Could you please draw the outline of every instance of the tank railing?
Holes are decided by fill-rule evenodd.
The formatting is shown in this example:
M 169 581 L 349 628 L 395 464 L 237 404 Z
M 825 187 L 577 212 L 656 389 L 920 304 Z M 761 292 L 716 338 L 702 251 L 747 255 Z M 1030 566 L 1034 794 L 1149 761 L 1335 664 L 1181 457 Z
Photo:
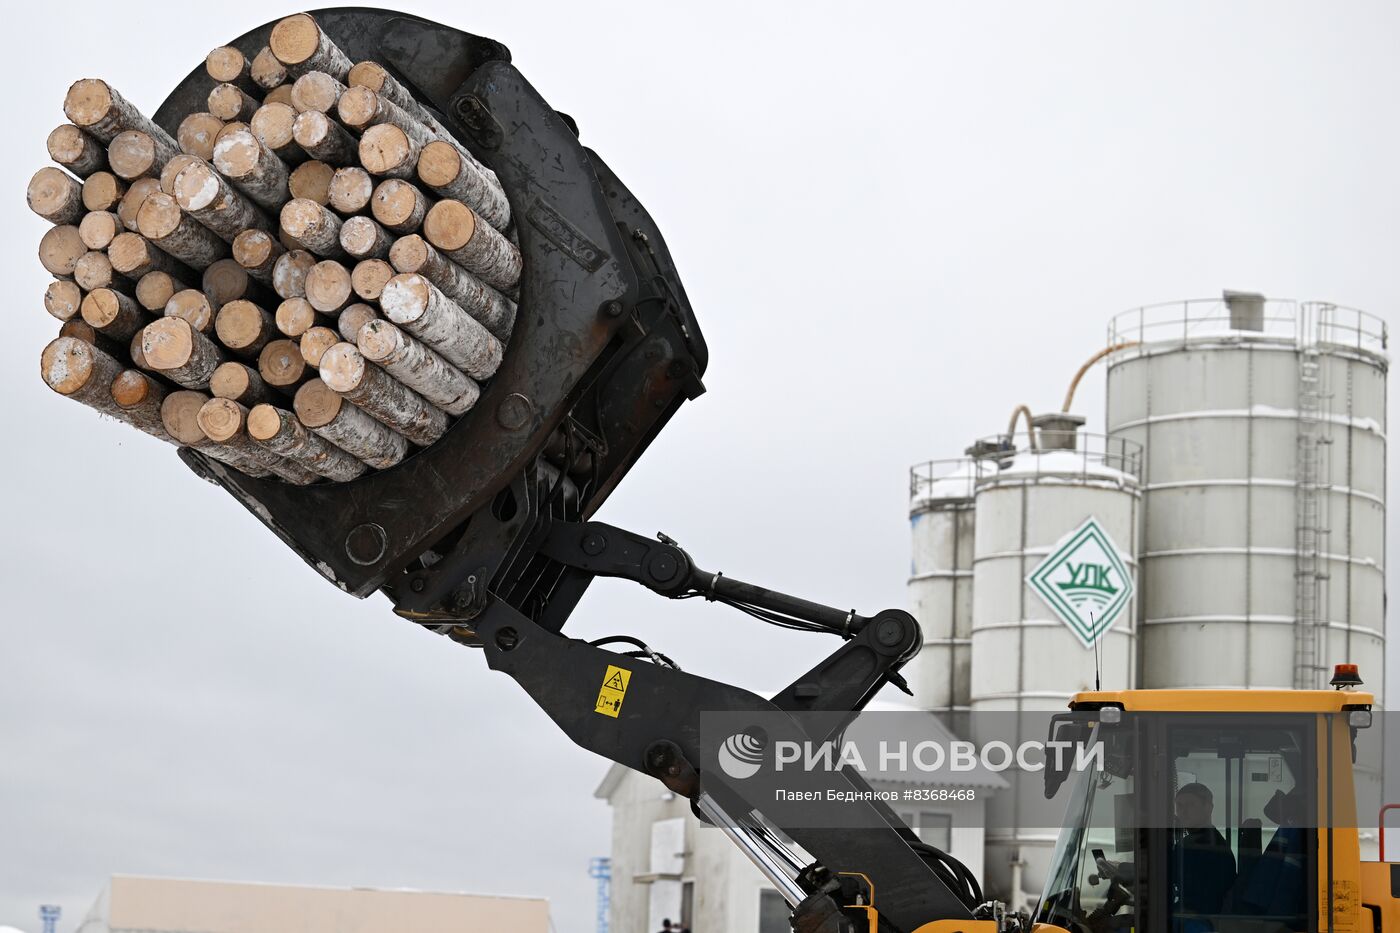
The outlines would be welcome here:
M 1139 345 L 1119 352 L 1131 354 L 1140 353 L 1150 345 L 1179 341 L 1183 343 L 1214 337 L 1249 337 L 1289 341 L 1298 346 L 1317 345 L 1383 353 L 1388 349 L 1388 333 L 1386 323 L 1378 316 L 1354 308 L 1322 302 L 1301 302 L 1284 299 L 1265 299 L 1248 325 L 1243 324 L 1248 313 L 1234 311 L 1223 298 L 1202 298 L 1143 306 L 1113 315 L 1108 326 L 1108 346 L 1129 342 Z
M 982 440 L 984 447 L 992 452 L 978 459 L 969 456 L 926 461 L 910 468 L 910 502 L 925 500 L 952 500 L 972 497 L 979 483 L 1008 474 L 1030 477 L 1045 476 L 1111 479 L 1122 473 L 1133 479 L 1141 477 L 1142 445 L 1126 438 L 1077 431 L 1074 449 L 1046 449 L 1043 436 L 1040 450 L 1033 450 L 1028 433 L 994 435 Z

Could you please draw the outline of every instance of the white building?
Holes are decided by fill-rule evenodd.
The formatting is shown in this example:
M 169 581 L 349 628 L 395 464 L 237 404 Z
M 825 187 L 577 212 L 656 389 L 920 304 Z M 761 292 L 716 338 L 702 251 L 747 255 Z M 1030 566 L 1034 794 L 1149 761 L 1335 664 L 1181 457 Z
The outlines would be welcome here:
M 790 933 L 789 910 L 780 896 L 723 833 L 700 822 L 691 811 L 689 801 L 669 792 L 656 779 L 614 763 L 594 794 L 612 807 L 612 875 L 610 933 L 657 933 L 666 918 L 700 933 Z M 974 791 L 976 800 L 895 804 L 895 810 L 924 841 L 952 854 L 980 877 L 983 866 L 984 808 L 988 797 L 1006 788 L 1006 781 L 980 766 L 967 772 L 919 774 L 918 786 Z M 866 707 L 872 712 L 924 713 L 914 707 L 877 701 Z M 945 742 L 953 738 L 929 713 L 926 735 Z M 905 784 L 873 782 L 874 789 L 901 789 Z

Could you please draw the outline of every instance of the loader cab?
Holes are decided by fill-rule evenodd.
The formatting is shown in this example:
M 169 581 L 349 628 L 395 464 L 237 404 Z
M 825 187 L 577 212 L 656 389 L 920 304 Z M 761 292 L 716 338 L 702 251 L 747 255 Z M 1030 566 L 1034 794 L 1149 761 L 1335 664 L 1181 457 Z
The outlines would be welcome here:
M 1315 930 L 1370 932 L 1371 922 L 1360 902 L 1360 869 L 1352 766 L 1354 736 L 1369 721 L 1371 696 L 1349 691 L 1134 691 L 1082 694 L 1052 723 L 1050 740 L 1087 741 L 1097 753 L 1072 774 L 1046 767 L 1046 794 L 1067 801 L 1067 811 L 1035 920 L 1074 933 L 1162 931 L 1166 933 L 1280 933 Z

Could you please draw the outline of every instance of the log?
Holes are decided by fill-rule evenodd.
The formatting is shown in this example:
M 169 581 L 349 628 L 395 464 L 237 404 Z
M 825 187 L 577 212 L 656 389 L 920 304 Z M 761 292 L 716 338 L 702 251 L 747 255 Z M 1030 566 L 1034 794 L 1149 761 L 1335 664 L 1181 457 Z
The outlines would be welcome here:
M 166 394 L 164 387 L 153 378 L 137 369 L 125 369 L 116 376 L 110 385 L 110 395 L 130 423 L 147 433 L 173 442 L 163 427 L 160 410 Z
M 115 137 L 108 146 L 108 161 L 112 172 L 129 183 L 144 177 L 159 177 L 161 168 L 172 158 L 182 152 L 176 143 L 167 135 L 156 136 L 137 130 L 128 130 Z
M 103 144 L 109 144 L 123 131 L 136 130 L 164 140 L 172 149 L 179 149 L 165 131 L 128 102 L 104 81 L 97 79 L 82 79 L 70 86 L 64 102 L 65 114 L 71 122 Z
M 319 370 L 321 381 L 375 418 L 395 429 L 414 443 L 424 446 L 432 445 L 445 431 L 448 424 L 446 414 L 376 366 L 366 361 L 355 345 L 343 341 L 326 350 L 321 359 Z
M 287 164 L 294 165 L 306 159 L 306 153 L 295 143 L 294 130 L 296 111 L 289 103 L 269 102 L 258 108 L 249 122 L 250 130 L 260 142 Z
M 367 469 L 362 462 L 306 428 L 293 413 L 265 403 L 252 408 L 247 417 L 247 431 L 254 441 L 263 445 L 269 450 L 327 479 L 337 482 L 344 482 L 362 475 Z
M 387 318 L 427 344 L 451 363 L 475 379 L 484 380 L 493 375 L 501 362 L 503 351 L 501 343 L 480 324 L 421 275 L 410 273 L 395 276 L 385 287 L 380 299 L 381 308 Z
M 215 344 L 181 318 L 167 316 L 154 321 L 141 330 L 141 351 L 147 367 L 186 388 L 203 389 L 207 387 L 214 371 L 224 360 L 223 354 Z
M 264 47 L 254 58 L 249 67 L 249 74 L 254 83 L 264 90 L 269 92 L 285 84 L 288 77 L 286 69 L 276 58 L 269 47 Z
M 424 146 L 416 162 L 416 173 L 419 180 L 443 197 L 461 201 L 469 206 L 484 220 L 498 230 L 509 230 L 512 218 L 510 206 L 505 194 L 498 182 L 454 144 L 443 140 L 433 140 Z
M 79 314 L 83 293 L 77 284 L 69 280 L 54 280 L 45 288 L 44 305 L 47 312 L 60 321 L 69 321 Z
M 366 324 L 380 318 L 375 308 L 368 304 L 358 303 L 352 305 L 341 311 L 337 319 L 336 329 L 343 340 L 352 343 L 357 342 L 359 332 Z
M 138 214 L 137 221 L 140 234 L 165 252 L 197 269 L 202 269 L 228 254 L 228 245 L 209 229 L 181 210 L 179 203 L 172 197 L 161 192 L 156 192 L 147 197 Z
M 277 339 L 269 342 L 258 356 L 258 370 L 260 375 L 269 386 L 288 392 L 310 374 L 296 342 L 288 339 Z
M 340 335 L 334 330 L 328 327 L 316 326 L 309 329 L 300 336 L 298 343 L 299 349 L 308 366 L 318 367 L 325 352 L 332 346 L 340 342 Z
M 367 322 L 358 331 L 356 345 L 364 358 L 377 365 L 400 382 L 449 414 L 459 417 L 473 406 L 481 394 L 478 384 L 424 344 L 416 340 L 389 321 L 380 319 Z
M 318 260 L 310 253 L 301 249 L 293 249 L 281 254 L 274 263 L 272 279 L 273 288 L 282 299 L 306 296 L 305 284 L 306 276 Z
M 288 338 L 298 338 L 309 329 L 317 325 L 319 316 L 306 298 L 290 298 L 280 303 L 274 314 L 275 323 L 279 332 Z
M 39 247 L 39 258 L 45 269 L 55 276 L 72 277 L 79 260 L 88 251 L 82 240 L 77 227 L 73 225 L 61 225 L 50 228 L 41 239 Z
M 415 168 L 423 147 L 412 136 L 396 125 L 385 123 L 369 127 L 362 135 L 358 148 L 359 159 L 364 168 L 373 175 L 407 179 L 414 178 Z
M 357 143 L 342 127 L 323 112 L 315 110 L 304 110 L 297 115 L 293 129 L 293 136 L 296 143 L 314 159 L 333 165 L 346 165 L 354 162 L 357 157 Z
M 269 471 L 239 452 L 215 443 L 208 438 L 198 424 L 198 413 L 209 398 L 202 392 L 182 390 L 168 393 L 161 405 L 162 424 L 168 435 L 180 445 L 198 449 L 203 454 L 234 467 L 251 476 L 262 477 L 270 475 Z
M 431 203 L 413 183 L 400 179 L 388 179 L 375 186 L 371 203 L 371 210 L 375 219 L 387 229 L 399 234 L 411 234 L 420 229 Z
M 333 315 L 351 301 L 352 289 L 350 272 L 340 263 L 333 260 L 326 260 L 316 264 L 307 274 L 305 282 L 305 298 L 315 310 L 327 315 Z
M 107 253 L 114 270 L 130 279 L 139 279 L 153 271 L 164 272 L 183 282 L 198 281 L 198 275 L 136 232 L 119 233 L 108 248 Z
M 297 464 L 287 461 L 252 441 L 246 430 L 247 409 L 231 399 L 221 398 L 211 398 L 199 409 L 196 422 L 210 440 L 238 451 L 279 477 L 297 485 L 308 485 L 317 480 L 317 475 Z
M 294 411 L 303 424 L 317 434 L 374 468 L 385 469 L 399 463 L 407 453 L 408 441 L 404 437 L 368 415 L 330 389 L 319 379 L 312 379 L 298 389 L 294 399 Z
M 125 193 L 119 196 L 115 210 L 122 222 L 124 229 L 134 234 L 138 231 L 139 210 L 151 194 L 160 191 L 158 179 L 144 178 L 134 183 Z M 97 208 L 89 204 L 89 210 L 108 208 Z M 85 204 L 87 200 L 87 190 L 85 186 Z M 104 173 L 98 173 L 91 178 L 95 178 Z
M 128 353 L 134 365 L 144 370 L 150 370 L 150 366 L 144 355 L 143 346 L 143 333 L 138 332 L 132 339 L 128 348 Z
M 176 182 L 181 172 L 187 167 L 200 161 L 197 157 L 182 153 L 168 161 L 161 171 L 159 177 L 159 190 L 168 195 L 177 196 Z
M 474 273 L 489 285 L 502 291 L 512 290 L 519 282 L 522 263 L 520 251 L 510 240 L 486 223 L 481 223 L 470 208 L 458 201 L 445 200 L 435 203 L 424 218 L 423 233 L 427 240 L 468 271 Z
M 215 143 L 214 162 L 216 169 L 256 203 L 269 210 L 277 210 L 288 197 L 289 170 L 286 164 L 254 135 L 251 129 L 239 128 L 230 131 L 227 127 Z
M 239 299 L 229 302 L 221 307 L 215 318 L 215 333 L 221 343 L 234 352 L 245 357 L 256 357 L 277 334 L 273 315 L 253 302 Z
M 349 86 L 366 88 L 397 106 L 436 135 L 447 137 L 452 136 L 419 101 L 378 63 L 370 61 L 357 62 L 350 71 L 347 80 Z
M 88 293 L 81 304 L 81 314 L 84 321 L 99 332 L 116 341 L 129 342 L 149 321 L 150 317 L 133 298 L 109 288 L 99 288 Z
M 185 321 L 196 330 L 207 336 L 213 332 L 217 310 L 206 294 L 199 289 L 187 288 L 174 293 L 162 308 L 162 316 L 179 318 Z
M 321 29 L 310 14 L 299 13 L 284 18 L 273 27 L 269 40 L 272 53 L 294 78 L 312 71 L 322 71 L 343 82 L 347 79 L 351 66 L 350 60 Z
M 504 343 L 510 339 L 517 311 L 516 304 L 446 257 L 419 235 L 410 235 L 397 240 L 391 248 L 389 258 L 395 270 L 401 273 L 419 273 L 485 327 L 491 334 Z
M 212 264 L 204 271 L 201 281 L 201 287 L 215 308 L 221 308 L 227 303 L 241 299 L 257 302 L 268 302 L 271 294 L 259 285 L 237 262 L 230 258 L 220 260 Z
M 280 214 L 280 227 L 290 236 L 304 245 L 307 250 L 323 258 L 336 258 L 344 255 L 339 245 L 340 219 L 324 206 L 308 199 L 299 198 L 288 201 L 282 208 Z
M 126 184 L 115 175 L 108 171 L 102 170 L 93 173 L 83 182 L 81 196 L 84 206 L 90 211 L 114 210 L 128 191 Z M 158 184 L 152 180 L 148 188 Z
M 123 365 L 113 357 L 89 343 L 74 337 L 60 336 L 48 344 L 41 353 L 41 376 L 47 385 L 56 392 L 133 426 L 140 427 L 114 400 L 111 393 L 112 383 L 123 370 Z
M 248 229 L 271 230 L 273 226 L 253 202 L 242 195 L 209 164 L 202 162 L 194 162 L 183 169 L 176 178 L 174 195 L 180 207 L 223 240 L 232 243 L 240 233 Z
M 102 251 L 90 250 L 80 257 L 74 268 L 73 279 L 84 291 L 119 286 L 124 290 L 130 290 L 132 286 L 122 277 L 115 272 L 108 255 Z
M 50 158 L 65 169 L 80 178 L 85 178 L 107 167 L 105 148 L 96 140 L 71 123 L 65 123 L 54 129 L 47 138 L 46 143 Z
M 163 313 L 168 302 L 180 291 L 188 288 L 187 284 L 166 272 L 152 271 L 143 275 L 138 279 L 135 290 L 135 296 L 138 303 L 147 310 L 156 313 Z
M 297 78 L 292 87 L 291 94 L 291 104 L 298 114 L 309 111 L 327 113 L 333 109 L 341 94 L 346 88 L 345 84 L 325 72 L 309 71 Z
M 63 170 L 52 166 L 47 166 L 38 170 L 30 179 L 26 192 L 27 203 L 32 211 L 52 224 L 68 224 L 78 222 L 86 211 L 82 195 L 83 185 Z
M 346 166 L 336 170 L 328 188 L 328 195 L 331 206 L 342 215 L 352 215 L 360 212 L 370 205 L 374 186 L 373 180 L 363 168 L 358 166 Z
M 235 84 L 226 83 L 215 86 L 207 95 L 207 107 L 210 114 L 225 122 L 240 121 L 250 121 L 261 105 L 257 99 Z
M 194 112 L 184 118 L 177 129 L 176 139 L 181 151 L 205 161 L 212 161 L 215 142 L 226 122 L 207 112 Z
M 125 348 L 121 343 L 105 336 L 80 318 L 76 317 L 60 325 L 59 336 L 73 337 L 92 345 L 103 352 L 119 360 L 123 358 Z
M 329 204 L 329 185 L 334 173 L 335 169 L 327 163 L 315 160 L 305 162 L 292 171 L 289 180 L 289 189 L 293 198 L 312 200 L 323 206 Z
M 86 213 L 78 223 L 79 235 L 85 245 L 91 250 L 105 250 L 123 229 L 120 219 L 115 213 L 108 211 Z
M 340 234 L 340 244 L 345 253 L 356 260 L 387 258 L 393 239 L 384 228 L 369 217 L 357 216 L 348 219 L 343 223 Z
M 250 73 L 251 63 L 248 57 L 240 50 L 232 46 L 223 46 L 211 50 L 206 57 L 205 66 L 207 74 L 217 84 L 234 84 L 251 93 L 261 90 L 252 79 Z
M 272 284 L 274 263 L 286 250 L 271 233 L 260 229 L 249 229 L 239 233 L 231 245 L 232 258 L 256 279 L 266 284 Z
M 351 273 L 351 288 L 362 301 L 378 301 L 384 286 L 395 274 L 393 267 L 386 260 L 370 259 L 357 263 Z
M 414 140 L 420 148 L 434 138 L 430 130 L 386 97 L 366 87 L 354 85 L 342 93 L 337 103 L 336 113 L 341 123 L 353 132 L 362 133 L 377 125 L 395 125 Z
M 231 399 L 247 407 L 272 401 L 276 396 L 263 380 L 256 370 L 241 362 L 230 361 L 220 365 L 211 377 L 210 390 L 213 396 Z
M 263 99 L 264 104 L 279 104 L 291 106 L 291 84 L 287 83 L 279 86 L 268 92 Z

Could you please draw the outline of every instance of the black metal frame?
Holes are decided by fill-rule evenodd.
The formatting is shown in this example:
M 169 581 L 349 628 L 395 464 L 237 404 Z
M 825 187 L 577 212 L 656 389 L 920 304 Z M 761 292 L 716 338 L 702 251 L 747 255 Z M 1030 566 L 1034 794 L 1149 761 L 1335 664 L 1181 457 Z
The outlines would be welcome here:
M 484 650 L 490 667 L 512 675 L 574 741 L 598 754 L 656 777 L 681 794 L 696 797 L 700 712 L 718 710 L 859 711 L 886 682 L 904 686 L 898 670 L 920 647 L 919 627 L 909 614 L 893 610 L 868 618 L 697 569 L 683 550 L 667 539 L 652 540 L 588 520 L 682 403 L 699 395 L 709 354 L 664 241 L 645 209 L 593 151 L 580 145 L 574 120 L 553 110 L 512 65 L 507 48 L 496 42 L 411 16 L 371 9 L 339 8 L 316 11 L 318 23 L 352 59 L 384 62 L 498 176 L 510 201 L 524 264 L 516 325 L 500 371 L 484 387 L 480 402 L 439 440 L 396 466 L 346 483 L 302 487 L 252 478 L 187 448 L 179 454 L 196 472 L 226 489 L 324 577 L 358 598 L 383 591 L 399 615 Z M 594 576 L 629 578 L 667 596 L 699 595 L 760 608 L 844 637 L 844 645 L 770 701 L 736 688 L 558 635 Z M 971 913 L 911 844 L 918 841 L 887 806 L 870 803 L 875 830 L 787 830 L 829 872 L 860 872 L 872 881 L 884 927 L 908 932 L 931 920 L 969 918 Z M 212 83 L 200 67 L 171 92 L 155 119 L 173 135 L 182 114 L 201 109 Z M 613 663 L 632 671 L 627 712 L 615 718 L 593 712 L 600 674 Z M 266 45 L 271 22 L 232 42 L 250 56 Z M 707 775 L 708 792 L 725 794 L 724 777 Z M 848 775 L 852 789 L 867 789 L 858 776 Z

